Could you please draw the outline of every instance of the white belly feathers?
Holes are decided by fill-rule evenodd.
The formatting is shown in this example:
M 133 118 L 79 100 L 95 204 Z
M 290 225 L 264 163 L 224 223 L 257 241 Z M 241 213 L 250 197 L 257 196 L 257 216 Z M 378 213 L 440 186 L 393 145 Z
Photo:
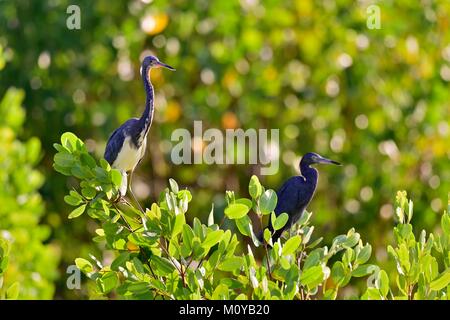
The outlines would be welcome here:
M 132 143 L 130 137 L 126 137 L 123 144 L 122 148 L 112 166 L 114 168 L 127 172 L 133 170 L 136 166 L 140 160 L 144 156 L 146 148 L 146 137 L 144 137 L 144 140 L 139 149 Z

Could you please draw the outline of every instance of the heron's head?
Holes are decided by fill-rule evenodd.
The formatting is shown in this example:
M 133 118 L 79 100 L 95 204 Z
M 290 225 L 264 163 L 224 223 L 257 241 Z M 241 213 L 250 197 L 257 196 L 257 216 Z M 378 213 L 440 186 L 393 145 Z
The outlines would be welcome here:
M 160 67 L 166 68 L 172 71 L 174 71 L 176 70 L 172 67 L 160 61 L 157 57 L 153 56 L 150 55 L 145 57 L 142 62 L 141 72 L 147 71 L 145 72 L 147 72 L 152 68 L 162 68 Z
M 339 162 L 332 160 L 326 158 L 316 153 L 311 152 L 304 155 L 301 160 L 301 163 L 304 163 L 308 165 L 319 164 L 328 164 L 341 165 Z

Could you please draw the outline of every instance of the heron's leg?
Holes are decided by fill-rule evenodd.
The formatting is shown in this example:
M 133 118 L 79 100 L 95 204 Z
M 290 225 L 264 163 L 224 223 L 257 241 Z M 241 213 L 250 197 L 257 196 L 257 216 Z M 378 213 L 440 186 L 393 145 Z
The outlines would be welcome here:
M 119 200 L 123 199 L 125 197 L 127 190 L 128 184 L 127 179 L 127 175 L 126 171 L 122 170 L 121 169 L 122 180 L 121 185 L 119 189 L 120 198 Z
M 132 171 L 130 171 L 128 182 L 128 189 L 131 195 L 141 211 L 141 212 L 145 212 L 141 206 L 139 202 L 134 194 L 132 190 L 132 179 L 134 171 L 133 169 Z

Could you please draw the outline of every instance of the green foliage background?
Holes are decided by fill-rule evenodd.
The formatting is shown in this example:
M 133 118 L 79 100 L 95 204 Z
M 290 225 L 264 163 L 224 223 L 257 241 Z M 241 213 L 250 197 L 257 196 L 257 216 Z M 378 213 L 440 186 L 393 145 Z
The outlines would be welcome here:
M 37 238 L 62 252 L 55 298 L 87 298 L 87 291 L 67 290 L 64 271 L 78 257 L 103 253 L 90 242 L 97 225 L 86 217 L 67 222 L 68 207 L 62 199 L 75 182 L 55 173 L 52 168 L 54 150 L 52 146 L 64 131 L 74 131 L 86 144 L 89 151 L 100 159 L 109 134 L 127 118 L 141 114 L 145 97 L 139 74 L 140 56 L 149 50 L 178 70 L 174 73 L 152 72 L 156 95 L 155 120 L 149 136 L 148 154 L 135 176 L 135 189 L 148 207 L 166 186 L 169 177 L 175 178 L 181 186 L 188 187 L 194 196 L 187 219 L 198 218 L 205 222 L 214 201 L 216 218 L 220 220 L 226 205 L 224 190 L 233 190 L 242 196 L 246 196 L 249 177 L 259 169 L 249 165 L 242 166 L 172 165 L 170 135 L 175 128 L 192 129 L 194 120 L 202 120 L 205 128 L 280 128 L 280 169 L 277 175 L 260 177 L 265 186 L 275 189 L 287 178 L 297 173 L 297 163 L 303 153 L 314 151 L 344 163 L 344 168 L 322 168 L 317 194 L 310 207 L 315 234 L 323 236 L 326 243 L 353 226 L 370 243 L 379 262 L 387 261 L 386 244 L 392 242 L 395 190 L 407 189 L 415 205 L 414 225 L 435 232 L 446 204 L 450 181 L 449 153 L 450 5 L 449 1 L 316 1 L 308 0 L 286 1 L 151 1 L 50 1 L 0 0 L 0 97 L 12 87 L 23 88 L 25 95 L 22 104 L 27 112 L 22 130 L 16 131 L 22 141 L 38 136 L 43 149 L 35 159 L 23 160 L 31 165 L 37 162 L 41 183 L 46 178 L 38 196 L 45 200 L 29 210 L 36 213 L 32 225 L 40 224 L 50 235 Z M 72 3 L 81 7 L 81 30 L 67 30 L 66 9 Z M 381 30 L 371 30 L 366 27 L 367 7 L 375 3 L 381 8 Z M 7 162 L 22 168 L 20 154 L 4 153 Z M 40 187 L 29 172 L 21 180 L 34 190 Z M 9 220 L 2 217 L 0 229 L 10 229 Z M 1 134 L 3 148 L 9 142 L 7 134 Z M 20 117 L 20 109 L 12 107 L 14 117 Z M 18 209 L 4 211 L 13 217 Z M 2 175 L 8 172 L 2 164 Z M 385 264 L 394 271 L 395 265 Z

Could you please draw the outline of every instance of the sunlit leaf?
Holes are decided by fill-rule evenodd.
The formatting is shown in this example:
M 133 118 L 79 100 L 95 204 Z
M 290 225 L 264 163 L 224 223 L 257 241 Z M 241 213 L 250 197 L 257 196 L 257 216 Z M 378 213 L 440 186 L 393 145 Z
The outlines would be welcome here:
M 234 204 L 230 204 L 226 209 L 225 207 L 225 215 L 230 219 L 239 219 L 243 217 L 249 212 L 250 208 L 243 204 L 236 203 L 232 203 Z
M 84 213 L 86 208 L 86 204 L 84 204 L 75 209 L 69 214 L 68 218 L 71 219 L 78 217 Z

